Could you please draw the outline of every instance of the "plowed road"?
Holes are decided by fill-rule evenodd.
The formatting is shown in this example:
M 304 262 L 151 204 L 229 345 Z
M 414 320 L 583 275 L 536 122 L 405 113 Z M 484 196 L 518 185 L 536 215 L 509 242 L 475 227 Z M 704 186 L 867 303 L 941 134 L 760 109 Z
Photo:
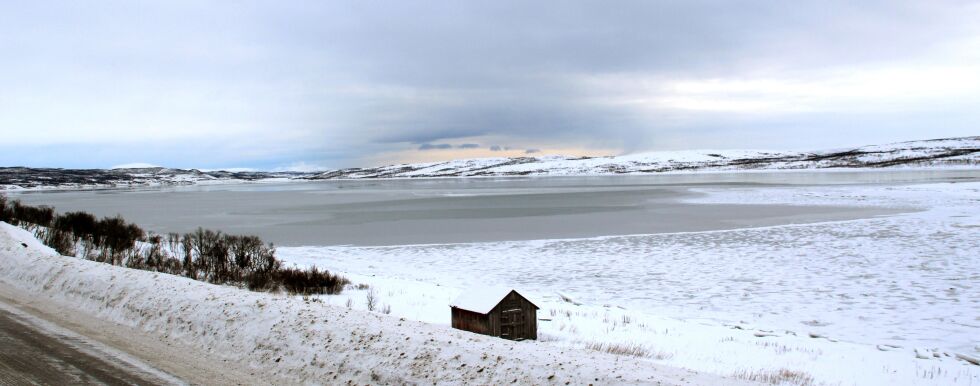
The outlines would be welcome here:
M 0 385 L 66 385 L 73 384 L 136 385 L 172 384 L 174 379 L 166 379 L 166 375 L 124 356 L 118 356 L 105 348 L 66 331 L 38 326 L 39 320 L 22 314 L 9 312 L 10 308 L 0 307 Z

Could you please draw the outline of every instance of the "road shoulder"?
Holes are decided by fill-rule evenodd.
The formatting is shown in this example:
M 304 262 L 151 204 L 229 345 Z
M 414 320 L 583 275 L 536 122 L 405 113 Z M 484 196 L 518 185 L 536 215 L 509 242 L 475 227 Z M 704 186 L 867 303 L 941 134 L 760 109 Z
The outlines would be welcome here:
M 274 384 L 283 381 L 267 379 L 253 370 L 242 368 L 239 364 L 215 359 L 196 347 L 179 346 L 163 341 L 149 333 L 127 326 L 100 319 L 75 311 L 72 307 L 60 304 L 57 300 L 33 295 L 0 282 L 0 312 L 10 314 L 22 324 L 31 324 L 31 328 L 51 339 L 69 340 L 66 344 L 87 354 L 119 365 L 123 371 L 129 371 L 153 383 L 166 384 L 207 384 L 211 385 Z

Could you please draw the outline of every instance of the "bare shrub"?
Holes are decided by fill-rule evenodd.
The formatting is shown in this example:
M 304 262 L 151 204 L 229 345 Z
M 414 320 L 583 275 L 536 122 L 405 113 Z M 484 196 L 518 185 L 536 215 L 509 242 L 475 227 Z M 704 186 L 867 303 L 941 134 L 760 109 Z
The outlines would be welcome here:
M 91 239 L 96 231 L 96 219 L 93 215 L 83 212 L 67 212 L 56 217 L 53 224 L 53 227 L 62 231 L 71 233 L 77 242 L 81 239 Z
M 328 271 L 320 271 L 317 267 L 313 266 L 306 270 L 294 268 L 285 268 L 278 271 L 278 282 L 282 285 L 285 290 L 291 294 L 338 294 L 343 290 L 343 286 L 350 282 L 346 278 L 332 274 Z
M 175 258 L 179 258 L 183 256 L 181 238 L 180 234 L 171 232 L 167 234 L 166 240 L 166 248 L 169 255 Z
M 244 236 L 226 235 L 225 240 L 235 267 L 240 272 L 248 272 L 262 269 L 265 262 L 262 257 L 273 247 L 264 245 L 260 238 L 253 236 Z
M 147 237 L 148 247 L 144 249 L 142 258 L 146 264 L 146 269 L 149 270 L 159 271 L 165 257 L 162 250 L 162 237 L 158 235 L 152 234 Z
M 381 312 L 384 314 L 391 314 L 391 306 L 388 304 L 386 304 L 382 306 Z
M 97 219 L 93 215 L 83 212 L 69 212 L 55 217 L 54 208 L 25 206 L 18 201 L 10 201 L 0 194 L 0 219 L 31 231 L 38 239 L 64 255 L 76 255 L 80 244 L 83 257 L 97 261 L 136 269 L 162 272 L 215 283 L 243 285 L 251 290 L 274 291 L 284 290 L 291 294 L 339 294 L 350 282 L 345 278 L 311 266 L 309 269 L 285 268 L 275 256 L 275 247 L 271 244 L 266 245 L 256 236 L 225 235 L 220 232 L 200 228 L 189 234 L 169 233 L 165 239 L 160 235 L 147 234 L 138 226 L 127 222 L 119 216 Z
M 71 234 L 57 229 L 51 229 L 46 232 L 45 236 L 42 240 L 42 242 L 55 250 L 60 254 L 66 256 L 73 256 L 76 254 L 75 247 L 76 244 Z
M 254 291 L 267 291 L 272 290 L 274 286 L 271 272 L 263 271 L 256 271 L 248 274 L 245 278 L 245 284 L 248 289 Z
M 174 257 L 169 255 L 164 254 L 158 263 L 156 270 L 159 272 L 165 273 L 173 275 L 181 275 L 184 271 L 183 265 L 180 259 Z
M 4 194 L 0 194 L 0 221 L 6 222 L 10 223 L 10 217 L 7 211 L 7 198 Z
M 190 238 L 190 245 L 193 252 L 197 257 L 194 262 L 198 271 L 202 273 L 204 280 L 214 283 L 225 283 L 229 281 L 228 254 L 229 250 L 222 233 L 204 229 L 199 227 L 195 232 L 189 234 Z
M 181 248 L 180 249 L 183 253 L 183 259 L 182 263 L 184 270 L 184 276 L 196 280 L 198 276 L 198 270 L 194 263 L 194 251 L 191 234 L 185 234 L 180 239 Z
M 368 310 L 370 311 L 374 311 L 377 305 L 378 300 L 375 292 L 373 288 L 367 292 L 366 297 L 366 305 Z
M 144 231 L 134 224 L 129 224 L 119 216 L 114 217 L 106 217 L 95 223 L 95 230 L 92 236 L 93 243 L 101 250 L 98 261 L 106 262 L 115 265 L 122 265 L 123 259 L 135 246 L 136 241 L 142 239 L 144 235 Z
M 28 230 L 34 230 L 36 226 L 49 227 L 54 218 L 54 208 L 46 206 L 35 207 L 22 204 L 18 199 L 10 202 L 12 218 L 25 223 Z

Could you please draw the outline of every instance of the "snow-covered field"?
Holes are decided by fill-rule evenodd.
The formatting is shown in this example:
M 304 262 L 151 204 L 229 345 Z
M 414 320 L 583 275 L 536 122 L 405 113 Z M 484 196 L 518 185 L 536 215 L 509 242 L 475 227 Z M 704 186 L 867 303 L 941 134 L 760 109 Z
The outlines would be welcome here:
M 866 185 L 704 189 L 691 201 L 709 203 L 748 203 L 825 204 L 908 208 L 907 214 L 851 221 L 700 232 L 535 241 L 369 247 L 350 246 L 279 248 L 279 257 L 298 265 L 313 265 L 344 273 L 356 283 L 367 283 L 370 288 L 322 298 L 327 303 L 364 309 L 369 292 L 378 299 L 379 307 L 406 319 L 449 325 L 449 302 L 467 288 L 510 284 L 541 305 L 539 331 L 545 345 L 628 352 L 668 365 L 725 375 L 765 373 L 785 369 L 803 374 L 796 382 L 804 385 L 810 375 L 815 384 L 844 385 L 903 384 L 980 385 L 980 367 L 959 358 L 980 358 L 980 182 L 908 185 Z
M 33 307 L 61 308 L 67 315 L 81 314 L 101 320 L 98 329 L 131 328 L 153 337 L 153 344 L 206 352 L 205 360 L 215 376 L 209 384 L 231 383 L 221 372 L 237 368 L 236 380 L 252 374 L 251 382 L 259 384 L 584 384 L 743 385 L 749 382 L 660 365 L 645 358 L 628 358 L 529 342 L 512 342 L 374 312 L 365 312 L 329 304 L 332 296 L 306 297 L 249 291 L 229 286 L 213 285 L 177 276 L 129 269 L 72 257 L 62 257 L 35 239 L 28 231 L 0 222 L 0 288 L 26 294 L 21 301 Z

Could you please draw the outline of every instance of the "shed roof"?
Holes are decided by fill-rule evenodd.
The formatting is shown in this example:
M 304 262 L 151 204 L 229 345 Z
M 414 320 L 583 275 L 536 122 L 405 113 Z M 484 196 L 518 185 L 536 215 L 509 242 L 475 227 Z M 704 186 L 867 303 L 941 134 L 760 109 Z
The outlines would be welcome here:
M 466 310 L 483 314 L 487 314 L 495 307 L 512 291 L 517 292 L 513 288 L 507 287 L 478 287 L 466 290 L 451 303 L 449 306 Z M 519 295 L 539 309 L 539 307 L 518 292 Z

